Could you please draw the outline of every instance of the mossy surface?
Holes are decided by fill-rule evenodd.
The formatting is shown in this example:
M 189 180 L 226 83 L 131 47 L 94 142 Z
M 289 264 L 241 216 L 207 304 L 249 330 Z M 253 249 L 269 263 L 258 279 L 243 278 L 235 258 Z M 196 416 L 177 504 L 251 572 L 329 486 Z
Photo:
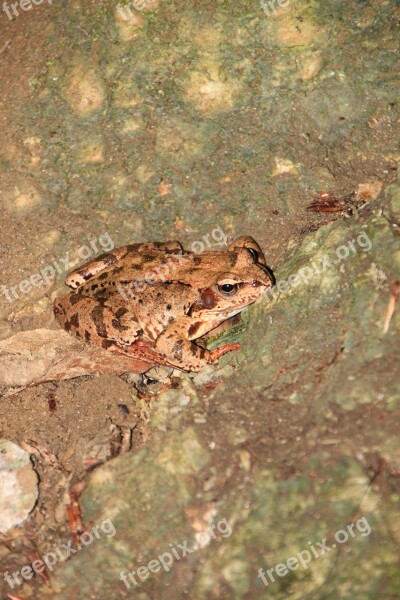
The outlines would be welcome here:
M 13 285 L 69 251 L 71 263 L 79 261 L 79 248 L 107 232 L 116 246 L 133 241 L 180 239 L 186 247 L 220 227 L 229 239 L 249 233 L 260 243 L 282 289 L 244 312 L 242 323 L 211 344 L 241 342 L 241 351 L 221 358 L 215 381 L 184 376 L 180 389 L 170 389 L 151 401 L 131 401 L 146 422 L 146 438 L 134 450 L 94 470 L 80 500 L 85 523 L 114 522 L 116 535 L 98 539 L 58 567 L 36 597 L 63 600 L 81 598 L 159 600 L 280 600 L 285 598 L 321 600 L 395 600 L 399 597 L 398 550 L 400 541 L 399 498 L 399 397 L 398 356 L 399 312 L 395 310 L 386 334 L 384 328 L 393 282 L 400 280 L 399 183 L 395 176 L 399 160 L 398 23 L 400 16 L 398 1 L 295 0 L 269 17 L 257 1 L 160 0 L 152 11 L 138 11 L 127 23 L 117 14 L 115 1 L 75 1 L 33 8 L 30 14 L 38 38 L 36 62 L 19 61 L 28 72 L 7 92 L 8 75 L 3 73 L 7 130 L 0 149 L 2 196 L 3 283 Z M 70 457 L 62 443 L 76 427 L 89 440 L 99 433 L 85 414 L 97 399 L 128 394 L 123 383 L 108 378 L 60 384 L 59 393 L 72 412 L 41 417 L 48 428 L 52 453 Z M 22 294 L 11 304 L 2 296 L 1 336 L 49 324 L 53 298 L 61 291 L 64 273 L 58 272 L 50 287 Z M 372 533 L 357 536 L 266 586 L 258 575 L 326 538 L 331 546 L 336 532 L 365 517 Z M 362 187 L 377 190 L 358 213 L 319 214 L 306 210 L 318 193 L 327 192 L 342 200 Z M 185 541 L 196 550 L 128 589 L 119 576 L 143 566 Z M 231 527 L 201 547 L 199 534 L 225 520 Z M 25 415 L 19 416 L 21 440 L 33 440 Z M 48 525 L 49 532 L 60 528 L 62 519 Z M 111 423 L 97 419 L 108 436 Z M 33 597 L 27 582 L 21 597 Z

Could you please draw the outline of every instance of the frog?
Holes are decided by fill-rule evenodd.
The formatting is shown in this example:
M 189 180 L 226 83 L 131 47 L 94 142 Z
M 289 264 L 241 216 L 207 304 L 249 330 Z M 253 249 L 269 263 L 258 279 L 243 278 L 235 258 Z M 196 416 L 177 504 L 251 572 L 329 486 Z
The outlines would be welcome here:
M 211 250 L 200 253 L 185 250 L 179 241 L 132 243 L 112 250 L 71 271 L 64 281 L 71 289 L 68 293 L 57 297 L 54 302 L 54 313 L 56 320 L 66 331 L 90 344 L 94 344 L 113 353 L 122 354 L 146 361 L 153 365 L 162 365 L 183 371 L 196 372 L 218 360 L 223 355 L 239 348 L 238 344 L 226 344 L 210 350 L 195 341 L 215 331 L 226 322 L 235 318 L 248 306 L 259 301 L 275 282 L 273 274 L 258 243 L 251 236 L 242 236 L 229 244 L 226 250 Z

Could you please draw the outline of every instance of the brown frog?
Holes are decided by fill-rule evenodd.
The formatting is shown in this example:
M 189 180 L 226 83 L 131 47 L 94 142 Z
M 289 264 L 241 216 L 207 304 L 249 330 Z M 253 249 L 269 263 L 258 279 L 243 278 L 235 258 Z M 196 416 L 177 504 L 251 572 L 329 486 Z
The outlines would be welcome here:
M 236 344 L 229 344 L 210 351 L 196 344 L 195 340 L 203 336 L 259 299 L 274 283 L 273 275 L 266 265 L 265 257 L 257 243 L 250 237 L 241 237 L 229 245 L 227 251 L 213 251 L 197 254 L 184 250 L 179 242 L 133 244 L 115 249 L 71 272 L 66 279 L 66 284 L 75 289 L 54 301 L 55 318 L 65 330 L 87 341 L 117 353 L 121 353 L 156 364 L 165 365 L 188 371 L 198 371 L 206 365 L 212 363 L 224 354 L 240 347 Z

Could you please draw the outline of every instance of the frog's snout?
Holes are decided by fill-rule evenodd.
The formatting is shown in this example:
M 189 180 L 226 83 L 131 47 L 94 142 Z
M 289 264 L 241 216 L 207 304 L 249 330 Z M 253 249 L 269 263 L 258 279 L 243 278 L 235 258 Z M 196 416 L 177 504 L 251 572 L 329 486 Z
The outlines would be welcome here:
M 272 270 L 268 267 L 266 267 L 266 268 L 268 275 L 270 281 L 272 286 L 275 286 L 276 284 L 276 279 L 274 274 Z

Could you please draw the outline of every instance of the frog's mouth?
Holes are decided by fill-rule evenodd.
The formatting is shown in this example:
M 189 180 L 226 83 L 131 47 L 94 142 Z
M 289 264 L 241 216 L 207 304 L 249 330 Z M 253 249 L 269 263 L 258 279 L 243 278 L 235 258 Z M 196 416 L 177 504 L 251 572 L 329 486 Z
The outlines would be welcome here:
M 226 319 L 229 319 L 237 315 L 242 312 L 247 305 L 246 305 L 228 312 L 224 311 L 217 312 L 216 314 L 224 317 L 224 321 Z

